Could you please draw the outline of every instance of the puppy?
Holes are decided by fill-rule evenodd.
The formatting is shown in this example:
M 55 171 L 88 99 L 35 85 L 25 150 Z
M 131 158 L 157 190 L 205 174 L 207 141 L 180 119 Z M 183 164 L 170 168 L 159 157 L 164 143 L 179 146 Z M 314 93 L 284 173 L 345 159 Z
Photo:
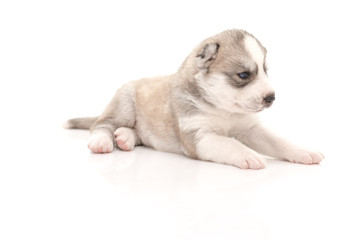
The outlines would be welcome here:
M 291 162 L 307 164 L 317 164 L 325 157 L 320 153 L 299 147 L 289 142 L 265 129 L 258 118 L 257 113 L 271 106 L 275 98 L 275 94 L 268 80 L 266 64 L 266 50 L 254 36 L 244 30 L 228 30 L 207 39 L 200 43 L 185 60 L 175 74 L 152 78 L 147 78 L 129 82 L 119 89 L 101 116 L 93 118 L 80 118 L 68 120 L 64 127 L 69 128 L 91 129 L 91 135 L 88 145 L 93 153 L 111 153 L 114 148 L 114 142 L 121 150 L 132 151 L 136 145 L 144 145 L 162 151 L 183 154 L 191 158 L 231 165 L 244 169 L 261 169 L 265 167 L 264 155 L 287 160 Z

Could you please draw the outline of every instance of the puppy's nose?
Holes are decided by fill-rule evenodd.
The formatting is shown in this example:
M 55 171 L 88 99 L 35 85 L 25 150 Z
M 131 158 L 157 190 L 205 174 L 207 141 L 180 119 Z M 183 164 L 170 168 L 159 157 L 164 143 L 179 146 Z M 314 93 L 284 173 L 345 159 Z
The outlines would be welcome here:
M 267 107 L 270 107 L 275 99 L 275 95 L 276 94 L 272 93 L 267 95 L 263 98 L 263 105 Z

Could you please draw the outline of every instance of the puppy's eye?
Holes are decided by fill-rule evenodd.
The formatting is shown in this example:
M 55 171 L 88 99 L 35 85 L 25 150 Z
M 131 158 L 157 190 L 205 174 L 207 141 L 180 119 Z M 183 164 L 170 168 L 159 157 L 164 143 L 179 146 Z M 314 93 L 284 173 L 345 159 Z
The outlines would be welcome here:
M 245 80 L 249 78 L 250 76 L 250 72 L 242 72 L 237 74 L 241 79 Z

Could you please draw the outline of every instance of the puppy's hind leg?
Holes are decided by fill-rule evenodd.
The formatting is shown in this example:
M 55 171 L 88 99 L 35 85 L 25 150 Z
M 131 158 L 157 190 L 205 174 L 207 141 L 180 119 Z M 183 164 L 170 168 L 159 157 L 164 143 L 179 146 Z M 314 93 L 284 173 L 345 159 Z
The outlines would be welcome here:
M 134 128 L 135 119 L 134 96 L 135 96 L 134 89 L 133 85 L 128 84 L 120 88 L 115 95 L 103 113 L 99 118 L 94 124 L 91 129 L 92 134 L 90 138 L 88 146 L 92 152 L 97 153 L 108 153 L 113 151 L 114 147 L 114 134 L 115 130 L 122 127 L 127 128 Z M 134 144 L 138 141 L 133 135 Z M 128 148 L 131 147 L 129 144 Z
M 109 153 L 113 151 L 114 146 L 112 137 L 105 131 L 99 131 L 97 132 L 92 134 L 88 143 L 88 148 L 94 153 Z
M 141 141 L 134 129 L 131 128 L 121 127 L 117 129 L 114 134 L 115 136 L 115 140 L 119 148 L 125 151 L 132 151 L 136 145 L 140 145 L 141 143 Z

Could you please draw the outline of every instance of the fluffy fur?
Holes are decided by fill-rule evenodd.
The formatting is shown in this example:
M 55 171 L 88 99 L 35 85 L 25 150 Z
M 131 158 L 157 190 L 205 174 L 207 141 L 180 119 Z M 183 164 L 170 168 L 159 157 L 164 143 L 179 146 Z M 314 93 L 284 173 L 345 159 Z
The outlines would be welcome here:
M 269 83 L 266 70 L 266 50 L 255 37 L 243 30 L 228 30 L 207 39 L 200 43 L 188 56 L 175 74 L 159 77 L 142 79 L 128 83 L 118 90 L 114 97 L 101 116 L 94 118 L 81 118 L 69 120 L 66 124 L 66 128 L 78 128 L 91 129 L 91 135 L 88 146 L 93 153 L 108 153 L 113 151 L 115 144 L 121 149 L 127 151 L 133 150 L 136 145 L 144 145 L 162 151 L 183 154 L 192 158 L 232 165 L 244 169 L 260 169 L 265 167 L 264 155 L 299 163 L 310 164 L 319 163 L 324 157 L 321 153 L 305 149 L 297 146 L 272 133 L 263 127 L 256 113 L 270 107 L 275 98 L 275 93 Z

